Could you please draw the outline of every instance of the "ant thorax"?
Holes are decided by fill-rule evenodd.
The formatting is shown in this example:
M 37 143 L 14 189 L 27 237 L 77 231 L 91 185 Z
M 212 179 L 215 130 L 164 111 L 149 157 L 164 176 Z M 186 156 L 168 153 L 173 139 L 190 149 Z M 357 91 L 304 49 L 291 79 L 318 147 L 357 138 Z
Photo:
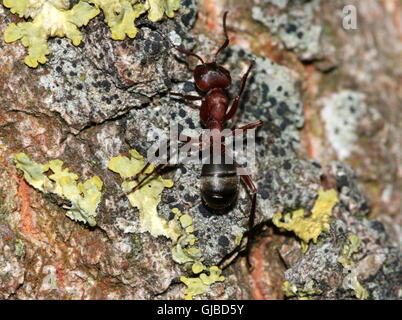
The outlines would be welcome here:
M 223 130 L 224 126 L 226 122 L 226 115 L 229 103 L 229 99 L 226 93 L 223 89 L 214 88 L 205 95 L 204 100 L 201 106 L 200 112 L 200 116 L 202 121 L 207 128 Z

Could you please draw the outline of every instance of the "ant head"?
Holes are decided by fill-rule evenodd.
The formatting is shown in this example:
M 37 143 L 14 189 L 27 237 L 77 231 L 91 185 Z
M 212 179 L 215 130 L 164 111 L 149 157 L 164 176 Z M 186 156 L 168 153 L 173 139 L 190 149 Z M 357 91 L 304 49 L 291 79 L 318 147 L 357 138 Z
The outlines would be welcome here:
M 227 31 L 226 22 L 228 11 L 225 11 L 223 18 L 223 26 L 225 37 L 225 41 L 217 51 L 215 54 L 215 58 L 213 62 L 209 63 L 204 63 L 201 57 L 196 57 L 203 63 L 200 65 L 198 65 L 194 71 L 194 76 L 195 82 L 199 90 L 206 92 L 214 88 L 222 89 L 226 89 L 230 87 L 232 80 L 229 71 L 216 63 L 217 58 L 222 51 L 227 47 L 229 43 L 229 39 Z
M 207 92 L 214 88 L 226 89 L 231 86 L 232 81 L 231 76 L 229 71 L 223 67 L 218 65 L 215 61 L 211 63 L 205 63 L 197 66 L 194 71 L 194 77 L 197 88 L 203 92 Z

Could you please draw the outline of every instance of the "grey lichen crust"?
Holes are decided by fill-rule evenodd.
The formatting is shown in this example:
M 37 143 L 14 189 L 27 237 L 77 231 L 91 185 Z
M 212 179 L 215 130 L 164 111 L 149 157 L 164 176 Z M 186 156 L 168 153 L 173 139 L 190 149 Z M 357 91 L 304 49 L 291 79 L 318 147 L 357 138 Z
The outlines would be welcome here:
M 277 35 L 282 42 L 285 48 L 291 50 L 295 51 L 302 60 L 312 60 L 320 56 L 322 51 L 320 40 L 322 30 L 322 26 L 315 21 L 316 17 L 316 12 L 320 7 L 320 0 L 289 0 L 254 0 L 254 5 L 252 8 L 252 15 L 255 20 L 260 22 L 269 29 L 272 34 Z
M 326 134 L 330 143 L 337 154 L 339 159 L 342 160 L 348 158 L 356 149 L 356 145 L 358 138 L 358 124 L 370 111 L 365 102 L 366 96 L 362 93 L 349 90 L 344 90 L 338 93 L 335 93 L 329 97 L 322 100 L 323 109 L 321 115 L 325 123 L 326 130 Z

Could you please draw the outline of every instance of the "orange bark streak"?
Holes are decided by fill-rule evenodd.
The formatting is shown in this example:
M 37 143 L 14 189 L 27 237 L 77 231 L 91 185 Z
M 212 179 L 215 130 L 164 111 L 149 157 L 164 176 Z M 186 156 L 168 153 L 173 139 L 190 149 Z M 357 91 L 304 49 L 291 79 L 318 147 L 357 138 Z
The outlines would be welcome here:
M 258 247 L 253 250 L 252 255 L 252 260 L 254 261 L 253 268 L 252 273 L 251 271 L 251 276 L 253 280 L 252 291 L 253 295 L 256 300 L 268 300 L 269 298 L 265 293 L 264 288 L 266 284 L 264 270 L 265 272 L 265 257 L 263 252 L 265 249 L 265 245 L 272 239 L 266 238 Z
M 38 231 L 33 224 L 33 213 L 31 207 L 30 208 L 31 200 L 32 189 L 23 178 L 18 178 L 19 182 L 18 192 L 18 196 L 21 200 L 21 204 L 20 213 L 22 217 L 22 228 L 23 232 L 30 236 L 37 237 Z

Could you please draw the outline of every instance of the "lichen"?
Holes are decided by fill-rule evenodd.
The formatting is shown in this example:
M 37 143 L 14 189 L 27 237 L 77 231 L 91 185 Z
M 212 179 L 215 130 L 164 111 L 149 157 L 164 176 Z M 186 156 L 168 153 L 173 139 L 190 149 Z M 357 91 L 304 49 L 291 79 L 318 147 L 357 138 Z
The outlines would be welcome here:
M 353 254 L 358 252 L 360 248 L 361 244 L 360 238 L 353 234 L 348 236 L 348 242 L 343 246 L 341 254 L 337 261 L 344 267 L 344 271 L 347 275 L 344 279 L 343 284 L 344 288 L 352 290 L 354 295 L 357 299 L 364 300 L 368 298 L 368 293 L 366 289 L 362 286 L 358 280 L 357 271 L 354 269 L 355 263 L 352 258 Z
M 180 6 L 180 0 L 146 0 L 144 3 L 138 0 L 85 0 L 94 4 L 102 10 L 105 17 L 105 21 L 108 25 L 110 27 L 112 40 L 123 40 L 127 37 L 132 38 L 136 36 L 138 31 L 135 25 L 135 20 L 141 15 L 148 12 L 148 19 L 153 22 L 160 21 L 165 14 L 170 18 L 174 18 L 174 11 L 178 10 Z
M 24 251 L 25 244 L 24 243 L 21 239 L 16 239 L 15 242 L 15 248 L 14 252 L 16 256 L 21 257 L 23 255 Z
M 174 11 L 178 10 L 180 6 L 180 0 L 147 0 L 145 4 L 145 8 L 149 11 L 148 14 L 148 18 L 152 21 L 156 22 L 162 19 L 164 14 L 166 14 L 169 18 L 173 18 L 174 16 Z
M 201 273 L 198 277 L 188 278 L 184 276 L 180 277 L 180 281 L 182 281 L 187 287 L 185 291 L 185 300 L 192 300 L 194 296 L 206 293 L 209 287 L 213 284 L 217 282 L 221 282 L 225 280 L 225 276 L 221 276 L 222 271 L 216 266 L 209 267 L 209 276 L 205 273 Z
M 352 258 L 352 255 L 357 252 L 358 252 L 361 244 L 361 242 L 360 238 L 353 234 L 350 234 L 348 238 L 349 243 L 345 244 L 342 250 L 340 257 L 338 258 L 338 262 L 342 264 L 344 268 L 353 267 L 355 264 Z
M 28 55 L 24 60 L 28 66 L 36 68 L 38 64 L 46 62 L 46 57 L 49 53 L 47 42 L 49 37 L 66 37 L 72 40 L 73 45 L 78 46 L 81 42 L 83 37 L 78 28 L 85 25 L 103 10 L 105 21 L 111 29 L 111 37 L 115 40 L 123 40 L 127 37 L 134 38 L 138 31 L 134 22 L 143 13 L 148 12 L 148 18 L 154 22 L 162 19 L 165 13 L 170 18 L 174 17 L 174 12 L 180 8 L 180 0 L 146 0 L 144 4 L 138 0 L 81 0 L 69 10 L 69 1 L 61 0 L 3 0 L 3 4 L 14 13 L 32 21 L 24 21 L 17 24 L 11 23 L 4 32 L 4 40 L 9 43 L 20 39 L 23 45 L 28 48 Z
M 161 20 L 165 14 L 170 18 L 174 18 L 174 11 L 178 10 L 180 6 L 180 0 L 147 0 L 143 3 L 137 0 L 86 0 L 89 2 L 94 4 L 102 10 L 105 17 L 105 21 L 110 28 L 113 40 L 124 40 L 127 36 L 131 38 L 135 37 L 138 31 L 134 23 L 137 18 L 144 13 L 148 11 L 148 19 L 154 22 Z
M 318 198 L 311 212 L 311 215 L 306 217 L 304 209 L 300 209 L 288 214 L 283 215 L 280 213 L 276 213 L 272 219 L 273 223 L 277 226 L 293 232 L 302 240 L 302 251 L 306 252 L 308 248 L 308 244 L 311 240 L 316 243 L 320 234 L 329 231 L 329 218 L 332 212 L 332 210 L 338 201 L 338 197 L 335 190 L 324 191 L 320 189 Z
M 193 246 L 197 239 L 193 233 L 194 230 L 192 225 L 193 221 L 191 216 L 187 214 L 182 214 L 178 208 L 173 208 L 172 211 L 175 215 L 175 219 L 179 220 L 182 230 L 182 234 L 176 243 L 175 242 L 172 248 L 172 257 L 175 262 L 179 264 L 184 264 L 191 263 L 191 270 L 195 277 L 189 277 L 181 276 L 180 279 L 187 287 L 185 291 L 185 300 L 191 300 L 196 295 L 205 294 L 212 283 L 225 281 L 225 278 L 221 274 L 221 270 L 215 266 L 210 267 L 209 269 L 202 263 L 204 259 L 201 250 Z M 201 272 L 209 270 L 209 275 Z
M 137 1 L 123 0 L 89 0 L 89 2 L 93 3 L 103 11 L 105 17 L 105 21 L 108 25 L 110 27 L 112 39 L 117 40 L 124 40 L 127 36 L 131 38 L 135 37 L 137 33 L 137 29 L 135 26 L 134 22 L 139 16 L 145 12 L 145 8 L 143 4 Z
M 354 290 L 354 294 L 356 298 L 360 300 L 364 300 L 368 299 L 368 292 L 360 283 L 357 279 L 358 278 L 354 278 L 353 284 Z
M 2 0 L 5 7 L 10 8 L 11 12 L 32 21 L 25 21 L 17 23 L 11 23 L 6 29 L 4 33 L 4 40 L 7 42 L 13 42 L 20 39 L 23 45 L 28 48 L 28 54 L 23 61 L 30 67 L 37 67 L 39 63 L 46 63 L 46 57 L 49 53 L 47 42 L 49 37 L 66 37 L 70 39 L 75 46 L 79 45 L 83 37 L 78 28 L 86 24 L 99 13 L 99 9 L 85 2 L 81 1 L 75 5 L 69 10 L 68 1 L 58 0 L 49 1 L 41 0 Z
M 173 181 L 163 178 L 155 173 L 149 177 L 143 185 L 134 192 L 130 192 L 145 175 L 153 172 L 154 166 L 150 165 L 146 170 L 137 177 L 137 180 L 126 180 L 121 184 L 123 193 L 128 193 L 127 197 L 131 205 L 139 210 L 140 232 L 149 232 L 153 237 L 164 236 L 174 241 L 176 241 L 180 235 L 180 228 L 175 220 L 169 222 L 159 215 L 156 208 L 161 200 L 161 195 L 165 187 L 170 189 L 173 185 Z M 109 161 L 108 168 L 112 171 L 118 173 L 122 178 L 126 179 L 135 177 L 142 169 L 146 165 L 143 157 L 135 150 L 130 150 L 131 159 L 125 156 L 118 156 L 114 157 Z
M 197 271 L 200 267 L 203 260 L 201 250 L 193 246 L 195 245 L 196 239 L 195 235 L 193 234 L 194 230 L 192 226 L 192 219 L 190 215 L 186 214 L 182 214 L 178 208 L 173 208 L 172 211 L 176 216 L 180 223 L 182 230 L 181 234 L 177 242 L 173 244 L 172 253 L 172 257 L 175 262 L 179 264 L 192 263 Z
M 17 168 L 23 171 L 25 180 L 36 189 L 46 193 L 51 193 L 56 194 L 62 198 L 67 200 L 72 204 L 66 208 L 68 209 L 66 216 L 73 220 L 87 223 L 91 226 L 96 226 L 96 210 L 101 200 L 103 183 L 99 177 L 95 176 L 83 183 L 76 181 L 80 178 L 76 174 L 71 172 L 68 168 L 63 169 L 63 161 L 58 159 L 52 160 L 45 164 L 38 163 L 32 160 L 24 153 L 18 153 L 14 155 L 14 161 Z
M 349 90 L 345 90 L 333 94 L 321 100 L 324 107 L 321 112 L 321 116 L 325 123 L 326 134 L 329 142 L 335 151 L 339 159 L 342 160 L 347 159 L 351 154 L 357 150 L 358 145 L 357 143 L 359 138 L 358 127 L 365 115 L 368 114 L 368 108 L 365 102 L 366 97 L 365 94 L 359 92 Z
M 298 56 L 303 60 L 311 60 L 320 56 L 321 45 L 320 41 L 323 27 L 315 22 L 315 16 L 320 8 L 320 0 L 306 1 L 284 1 L 264 1 L 258 4 L 254 5 L 251 9 L 253 19 L 261 23 L 269 29 L 270 33 L 274 34 L 282 41 L 283 45 L 286 49 L 295 51 Z M 277 8 L 272 10 L 271 5 Z M 269 6 L 266 2 L 270 2 Z
M 318 295 L 322 293 L 320 289 L 316 288 L 314 288 L 314 281 L 309 281 L 303 288 L 299 288 L 295 285 L 290 282 L 286 281 L 283 284 L 282 288 L 284 292 L 286 297 L 293 297 L 297 296 L 299 299 L 304 300 L 308 299 L 310 296 L 314 296 Z
M 343 287 L 346 289 L 352 290 L 353 296 L 360 300 L 365 300 L 368 298 L 369 294 L 368 292 L 359 282 L 356 270 L 352 270 L 349 268 L 347 268 L 343 270 L 349 274 L 344 278 L 343 283 Z

